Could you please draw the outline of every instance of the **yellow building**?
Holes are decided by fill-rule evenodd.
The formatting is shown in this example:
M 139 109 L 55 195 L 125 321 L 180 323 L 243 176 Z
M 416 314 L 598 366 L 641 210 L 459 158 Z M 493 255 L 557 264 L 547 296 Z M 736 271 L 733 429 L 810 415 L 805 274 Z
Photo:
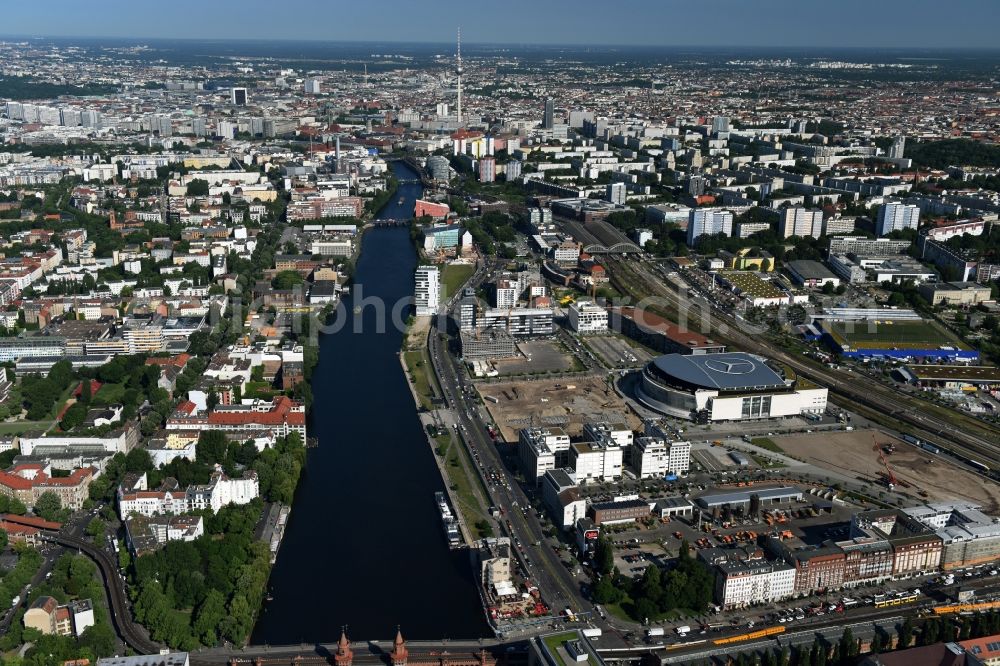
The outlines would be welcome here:
M 770 272 L 775 270 L 775 261 L 773 255 L 762 249 L 749 247 L 740 249 L 734 253 L 723 250 L 719 250 L 719 255 L 726 263 L 726 268 L 737 270 L 755 270 L 765 272 Z

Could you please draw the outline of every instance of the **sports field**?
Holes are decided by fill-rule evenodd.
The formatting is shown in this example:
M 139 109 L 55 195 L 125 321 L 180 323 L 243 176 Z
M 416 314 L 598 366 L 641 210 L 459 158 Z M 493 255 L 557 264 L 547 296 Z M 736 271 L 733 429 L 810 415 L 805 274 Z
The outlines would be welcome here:
M 824 322 L 824 327 L 841 346 L 850 348 L 889 349 L 898 347 L 916 349 L 937 349 L 943 346 L 952 346 L 958 349 L 968 349 L 961 342 L 953 338 L 930 321 L 866 321 L 832 322 Z

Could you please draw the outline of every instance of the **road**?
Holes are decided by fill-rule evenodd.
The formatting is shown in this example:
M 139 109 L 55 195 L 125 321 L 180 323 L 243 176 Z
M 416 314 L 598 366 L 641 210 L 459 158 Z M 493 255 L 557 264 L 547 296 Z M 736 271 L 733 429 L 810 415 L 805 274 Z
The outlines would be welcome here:
M 447 405 L 454 412 L 459 429 L 459 435 L 469 450 L 471 459 L 482 463 L 475 466 L 488 492 L 491 502 L 503 512 L 502 528 L 520 546 L 513 549 L 525 570 L 538 586 L 544 600 L 556 614 L 567 607 L 579 613 L 589 611 L 592 605 L 581 594 L 580 587 L 584 581 L 575 577 L 562 562 L 547 539 L 529 498 L 514 478 L 497 446 L 488 435 L 472 383 L 467 378 L 458 360 L 442 345 L 441 334 L 447 339 L 447 333 L 437 328 L 441 318 L 435 318 L 428 340 L 431 361 Z M 489 275 L 490 267 L 481 266 L 466 284 L 475 287 Z M 483 468 L 495 469 L 501 479 L 495 483 L 483 477 Z M 458 296 L 445 305 L 450 309 Z

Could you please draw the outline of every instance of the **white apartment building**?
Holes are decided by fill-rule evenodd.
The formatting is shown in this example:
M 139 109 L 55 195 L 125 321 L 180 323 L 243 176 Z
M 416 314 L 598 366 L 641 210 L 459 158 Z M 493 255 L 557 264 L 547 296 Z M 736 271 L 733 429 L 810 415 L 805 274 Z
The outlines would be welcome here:
M 788 207 L 782 213 L 779 225 L 779 232 L 784 239 L 792 236 L 817 238 L 821 236 L 823 231 L 823 212 L 819 210 L 811 210 L 801 207 Z
M 124 518 L 134 514 L 150 517 L 158 515 L 175 515 L 197 510 L 210 509 L 213 514 L 229 504 L 245 505 L 259 496 L 259 484 L 256 474 L 251 471 L 244 473 L 244 477 L 239 479 L 230 479 L 220 472 L 213 473 L 209 484 L 190 486 L 186 489 L 170 490 L 148 490 L 145 473 L 140 477 L 133 488 L 127 489 L 119 488 L 118 495 L 119 513 Z
M 692 209 L 689 214 L 687 233 L 687 245 L 692 246 L 701 235 L 711 235 L 723 233 L 727 236 L 732 236 L 734 216 L 731 211 L 720 209 Z
M 417 316 L 431 316 L 437 312 L 440 296 L 440 272 L 436 266 L 421 266 L 416 269 L 415 286 L 415 307 Z
M 895 230 L 910 229 L 917 229 L 919 225 L 920 209 L 917 205 L 890 202 L 880 207 L 877 220 L 876 228 L 878 236 L 884 236 Z
M 589 300 L 581 300 L 570 304 L 568 318 L 571 330 L 580 334 L 598 333 L 607 332 L 608 328 L 609 315 L 606 309 Z
M 625 205 L 627 196 L 626 191 L 626 184 L 622 182 L 616 182 L 614 183 L 609 183 L 606 187 L 606 200 L 614 204 L 621 205 Z

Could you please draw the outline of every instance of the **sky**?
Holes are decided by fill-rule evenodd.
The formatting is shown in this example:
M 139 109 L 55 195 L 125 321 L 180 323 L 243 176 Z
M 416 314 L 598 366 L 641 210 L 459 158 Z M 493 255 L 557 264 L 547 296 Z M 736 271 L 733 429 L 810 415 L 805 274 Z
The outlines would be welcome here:
M 33 36 L 224 39 L 299 39 L 339 41 L 453 42 L 457 25 L 462 26 L 463 40 L 473 43 L 693 46 L 722 46 L 999 48 L 1000 0 L 727 0 L 506 0 L 490 4 L 468 0 L 297 0 L 288 3 L 271 0 L 169 0 L 158 2 L 126 0 L 48 0 L 41 5 L 13 0 L 1 0 L 0 5 L 0 35 Z

